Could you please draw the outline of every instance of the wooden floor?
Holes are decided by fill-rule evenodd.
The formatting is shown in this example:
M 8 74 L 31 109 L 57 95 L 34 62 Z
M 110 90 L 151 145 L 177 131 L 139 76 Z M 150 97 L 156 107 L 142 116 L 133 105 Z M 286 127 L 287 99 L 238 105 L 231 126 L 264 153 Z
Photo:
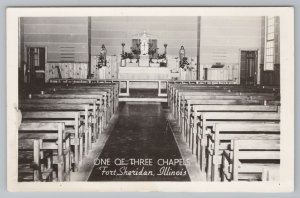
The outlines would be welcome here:
M 158 160 L 178 160 L 182 160 L 181 152 L 180 152 L 171 130 L 167 130 L 167 118 L 168 108 L 160 103 L 121 103 L 119 116 L 111 133 L 99 157 L 101 160 L 110 159 L 111 163 L 107 166 L 106 170 L 116 171 L 116 175 L 113 174 L 105 175 L 103 164 L 95 166 L 89 178 L 89 181 L 190 181 L 190 177 L 185 165 L 158 165 Z M 126 165 L 128 166 L 116 165 L 112 162 L 118 158 L 125 159 L 127 164 L 129 159 L 152 159 L 153 163 L 153 166 L 141 165 Z M 124 167 L 128 167 L 126 171 L 141 171 L 145 173 L 154 173 L 149 175 L 129 175 L 125 172 Z M 164 168 L 165 170 L 164 174 L 160 174 L 163 170 Z M 176 172 L 176 175 L 171 174 Z

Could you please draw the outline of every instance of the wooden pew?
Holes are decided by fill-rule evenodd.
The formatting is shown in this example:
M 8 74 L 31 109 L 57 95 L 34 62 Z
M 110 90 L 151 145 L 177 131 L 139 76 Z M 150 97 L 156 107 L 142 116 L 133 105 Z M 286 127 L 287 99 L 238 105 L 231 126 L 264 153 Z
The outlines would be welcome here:
M 272 88 L 261 86 L 254 86 L 248 87 L 250 86 L 232 85 L 173 85 L 175 86 L 170 86 L 168 89 L 168 93 L 171 97 L 175 92 L 176 90 L 180 91 L 183 90 L 197 90 L 199 91 L 205 89 L 220 89 L 233 91 L 236 90 L 246 90 L 250 91 L 253 90 L 257 90 L 260 92 L 270 92 L 279 93 L 280 90 L 279 87 L 275 88 L 274 87 Z
M 214 90 L 208 91 L 204 92 L 183 92 L 181 96 L 181 100 L 178 104 L 175 112 L 177 112 L 174 116 L 178 118 L 179 125 L 183 134 L 186 134 L 187 127 L 189 126 L 190 109 L 192 105 L 205 104 L 209 100 L 211 101 L 206 104 L 211 104 L 217 100 L 224 100 L 219 102 L 225 104 L 230 104 L 230 100 L 236 99 L 241 101 L 241 103 L 263 104 L 266 105 L 266 104 L 279 105 L 278 96 L 274 95 L 274 93 L 248 93 L 238 92 L 240 93 L 232 92 L 215 92 Z M 181 112 L 187 113 L 185 114 Z M 175 105 L 176 107 L 176 102 Z
M 180 110 L 185 100 L 190 99 L 205 99 L 206 96 L 208 100 L 209 99 L 214 99 L 215 96 L 216 100 L 222 96 L 226 96 L 227 98 L 225 99 L 230 99 L 230 97 L 234 98 L 234 96 L 241 96 L 241 100 L 243 95 L 246 100 L 247 96 L 251 99 L 255 99 L 262 100 L 262 99 L 267 100 L 277 100 L 281 97 L 278 96 L 274 93 L 267 93 L 247 92 L 240 92 L 242 91 L 236 92 L 229 92 L 225 90 L 217 90 L 213 89 L 211 90 L 202 90 L 201 92 L 197 91 L 196 92 L 187 90 L 181 91 L 176 94 L 175 100 L 172 104 L 172 110 L 174 117 L 180 118 Z
M 119 90 L 120 92 L 119 82 L 108 83 L 107 84 L 105 80 L 105 83 L 98 83 L 80 84 L 77 83 L 73 84 L 69 85 L 69 84 L 57 86 L 51 86 L 58 89 L 68 88 L 69 90 L 74 89 L 74 90 L 79 89 L 86 89 L 90 91 L 94 90 L 95 91 L 101 91 L 99 90 L 107 91 L 109 92 L 109 96 L 113 99 L 113 105 L 112 105 L 114 114 L 116 112 L 118 108 L 119 98 Z
M 99 101 L 95 103 L 99 105 L 100 105 L 100 110 L 103 111 L 103 119 L 104 129 L 108 123 L 110 119 L 111 111 L 107 111 L 112 108 L 110 108 L 112 103 L 108 102 L 106 92 L 97 92 L 81 91 L 83 90 L 77 91 L 70 91 L 66 90 L 66 91 L 57 90 L 56 92 L 52 93 L 53 92 L 49 93 L 38 94 L 34 94 L 30 97 L 35 98 L 61 98 L 69 98 L 74 97 L 72 98 L 91 99 L 96 99 Z M 46 96 L 41 96 L 44 95 Z
M 280 87 L 279 86 L 275 87 L 257 86 L 248 86 L 233 84 L 225 84 L 213 85 L 195 84 L 173 84 L 168 83 L 168 93 L 170 93 L 175 89 L 193 89 L 210 88 L 230 88 L 234 89 L 235 88 L 252 89 L 260 89 L 265 91 L 263 92 L 269 91 L 278 92 L 280 91 Z
M 219 167 L 221 163 L 221 155 L 225 149 L 227 149 L 229 144 L 223 142 L 228 141 L 244 139 L 249 140 L 268 140 L 273 139 L 277 140 L 280 139 L 280 127 L 279 123 L 268 123 L 264 122 L 250 123 L 249 122 L 229 123 L 215 122 L 212 128 L 212 132 L 208 136 L 207 155 L 208 153 L 207 164 L 207 180 L 218 181 L 220 177 Z
M 91 142 L 92 138 L 92 134 L 93 132 L 90 125 L 94 124 L 92 121 L 94 109 L 94 107 L 87 104 L 74 104 L 66 103 L 68 104 L 52 103 L 42 103 L 38 104 L 32 103 L 21 103 L 20 102 L 19 107 L 22 111 L 76 111 L 80 112 L 80 116 L 83 116 L 84 122 L 84 137 L 88 140 L 84 142 L 85 151 L 85 155 L 88 155 L 88 150 L 92 148 Z
M 29 112 L 23 111 L 22 114 L 22 122 L 33 122 L 31 121 L 40 122 L 54 122 L 58 120 L 63 123 L 64 123 L 65 127 L 65 132 L 67 132 L 72 135 L 71 136 L 71 145 L 75 146 L 74 147 L 74 151 L 72 148 L 72 150 L 74 153 L 74 161 L 75 165 L 74 169 L 77 170 L 78 167 L 80 162 L 82 162 L 83 156 L 83 135 L 84 127 L 83 122 L 81 125 L 80 116 L 80 112 L 73 111 L 45 111 Z
M 187 90 L 178 92 L 176 93 L 174 101 L 170 103 L 172 103 L 172 111 L 174 116 L 176 117 L 180 116 L 178 114 L 178 112 L 180 108 L 180 100 L 183 98 L 181 97 L 194 96 L 214 96 L 223 95 L 242 96 L 253 96 L 257 95 L 264 96 L 275 96 L 275 93 L 258 93 L 253 91 L 251 92 L 235 91 L 237 92 L 229 92 L 226 90 L 217 90 L 213 89 L 211 90 L 202 90 L 201 92 L 197 91 L 191 91 Z
M 96 90 L 80 89 L 76 90 L 72 89 L 57 89 L 53 92 L 54 91 L 46 91 L 46 94 L 60 94 L 83 95 L 81 94 L 92 95 L 99 94 L 99 98 L 101 95 L 105 95 L 101 97 L 105 100 L 103 102 L 104 111 L 106 112 L 106 122 L 110 122 L 109 121 L 114 112 L 113 111 L 114 106 L 113 101 L 114 101 L 112 97 L 111 98 L 111 94 L 102 90 Z
M 91 119 L 94 129 L 93 134 L 91 135 L 97 134 L 100 124 L 99 122 L 98 124 L 98 116 L 100 115 L 99 111 L 100 112 L 99 106 L 97 104 L 97 100 L 95 99 L 75 99 L 73 98 L 71 99 L 67 97 L 68 98 L 56 99 L 46 99 L 48 98 L 42 99 L 25 99 L 20 101 L 21 104 L 48 104 L 46 103 L 53 104 L 82 104 L 91 105 L 93 109 L 92 115 L 91 117 L 92 121 Z
M 221 181 L 271 181 L 275 181 L 279 179 L 280 147 L 280 140 L 233 140 L 228 150 L 224 150 L 222 155 L 221 176 Z
M 201 169 L 203 172 L 206 165 L 205 160 L 205 152 L 207 145 L 208 140 L 207 137 L 210 132 L 210 130 L 213 126 L 215 122 L 221 122 L 234 123 L 243 122 L 247 121 L 247 123 L 256 122 L 258 121 L 263 122 L 280 122 L 280 113 L 276 111 L 272 112 L 272 108 L 269 109 L 269 112 L 264 112 L 265 108 L 263 109 L 258 107 L 257 109 L 251 108 L 256 112 L 245 112 L 241 109 L 247 109 L 247 105 L 246 108 L 234 109 L 236 110 L 230 109 L 226 111 L 228 112 L 222 111 L 224 112 L 217 112 L 217 110 L 212 110 L 209 112 L 198 112 L 194 118 L 192 123 L 193 127 L 191 130 L 192 131 L 189 135 L 192 143 L 191 148 L 196 155 L 200 164 Z
M 257 104 L 261 104 L 265 105 L 270 104 L 275 105 L 273 104 L 278 105 L 280 104 L 279 100 L 277 96 L 273 96 L 257 95 L 249 96 L 239 95 L 239 96 L 223 94 L 224 95 L 219 94 L 221 95 L 205 96 L 183 96 L 180 103 L 181 103 L 178 108 L 179 125 L 182 129 L 182 133 L 186 133 L 185 132 L 184 130 L 188 130 L 189 125 L 190 121 L 190 115 L 192 106 L 195 105 L 203 104 L 203 101 L 215 101 L 220 100 L 224 101 L 237 100 L 244 101 L 243 104 L 245 104 L 248 102 L 252 104 L 256 104 L 257 103 L 254 101 L 259 101 Z
M 177 109 L 182 111 L 188 104 L 188 100 L 192 101 L 199 100 L 233 100 L 237 99 L 244 100 L 264 100 L 268 101 L 275 100 L 280 100 L 280 97 L 272 94 L 268 94 L 252 93 L 251 95 L 247 94 L 239 93 L 241 94 L 223 93 L 218 93 L 220 94 L 208 95 L 210 94 L 202 95 L 196 95 L 182 94 L 179 99 L 178 105 Z
M 70 181 L 70 170 L 71 166 L 70 153 L 70 134 L 64 132 L 64 124 L 57 122 L 46 122 L 48 123 L 34 122 L 30 122 L 22 123 L 20 124 L 18 137 L 23 140 L 26 139 L 28 140 L 41 139 L 40 148 L 34 148 L 35 155 L 34 160 L 38 163 L 37 159 L 41 157 L 38 156 L 38 150 L 57 152 L 57 154 L 53 156 L 49 159 L 47 168 L 48 172 L 52 172 L 52 167 L 48 167 L 52 164 L 57 164 L 57 175 L 58 181 Z M 39 164 L 35 164 L 38 170 L 36 172 L 34 176 L 36 181 L 40 176 L 38 172 L 45 172 L 45 170 L 40 169 Z M 19 149 L 25 146 L 19 143 Z M 23 170 L 19 170 L 20 173 Z
M 258 100 L 247 100 L 239 99 L 238 95 L 236 99 L 232 99 L 214 100 L 213 99 L 209 100 L 187 100 L 186 113 L 186 118 L 183 116 L 185 116 L 184 113 L 181 117 L 181 114 L 178 120 L 180 124 L 181 122 L 182 124 L 181 126 L 182 132 L 187 139 L 187 133 L 189 130 L 190 122 L 191 106 L 198 105 L 263 105 L 264 103 L 264 101 Z
M 174 105 L 176 109 L 173 113 L 174 117 L 178 119 L 179 126 L 181 127 L 182 133 L 185 133 L 186 127 L 187 126 L 183 126 L 185 122 L 185 118 L 184 114 L 181 113 L 186 111 L 187 117 L 186 121 L 189 122 L 190 109 L 193 104 L 197 105 L 197 100 L 199 100 L 199 104 L 204 102 L 201 100 L 218 100 L 216 99 L 225 100 L 234 99 L 234 98 L 242 100 L 247 99 L 252 100 L 252 104 L 256 100 L 264 100 L 258 103 L 263 104 L 281 105 L 279 101 L 280 97 L 273 93 L 257 93 L 253 92 L 249 93 L 239 92 L 230 92 L 219 90 L 217 90 L 217 92 L 213 89 L 209 91 L 205 89 L 205 92 L 189 92 L 189 90 L 184 90 L 184 91 L 177 94 L 178 96 L 179 94 L 179 100 L 176 99 Z M 189 123 L 186 125 L 189 126 Z M 188 103 L 190 100 L 190 104 Z
M 66 83 L 52 84 L 50 88 L 58 89 L 62 89 L 66 88 L 71 89 L 83 89 L 81 88 L 92 90 L 92 89 L 98 91 L 103 90 L 108 91 L 111 97 L 114 100 L 113 105 L 113 110 L 114 114 L 116 112 L 118 108 L 120 87 L 118 81 L 108 80 L 104 81 L 100 81 L 100 83 L 93 83 L 95 82 L 90 80 L 92 79 L 87 79 L 87 80 L 92 82 L 87 83 Z
M 98 125 L 99 123 L 97 134 L 102 132 L 106 127 L 108 123 L 108 120 L 105 108 L 106 104 L 105 100 L 103 100 L 103 96 L 101 94 L 100 96 L 96 94 L 94 95 L 80 93 L 74 94 L 58 94 L 54 93 L 56 94 L 35 94 L 31 95 L 31 99 L 96 99 L 97 101 L 96 103 L 98 107 L 99 111 L 99 115 L 97 116 L 99 120 L 98 121 Z
M 170 107 L 171 102 L 174 98 L 174 96 L 176 92 L 176 90 L 182 89 L 180 90 L 188 89 L 192 86 L 190 85 L 183 86 L 182 84 L 180 85 L 172 84 L 168 83 L 167 90 L 168 104 Z M 226 87 L 238 86 L 236 85 L 219 85 L 221 86 L 217 85 L 218 86 L 214 85 L 210 85 L 212 86 L 206 85 L 198 85 L 196 86 L 200 89 L 201 88 L 208 88 L 206 89 L 213 88 L 218 88 L 223 87 L 223 89 L 226 89 Z
M 254 95 L 266 96 L 264 95 L 272 96 L 276 97 L 278 95 L 275 93 L 266 93 L 264 92 L 262 93 L 255 90 L 248 91 L 243 89 L 241 89 L 233 91 L 218 89 L 207 89 L 199 91 L 197 89 L 196 91 L 194 90 L 184 89 L 186 90 L 176 90 L 176 92 L 174 98 L 174 102 L 171 102 L 173 107 L 172 108 L 173 115 L 177 116 L 176 112 L 177 113 L 178 112 L 178 108 L 180 108 L 180 102 L 182 98 L 182 97 L 191 96 L 204 96 L 223 95 L 238 95 L 243 96 L 241 95 L 250 96 L 256 96 Z M 173 112 L 175 111 L 173 109 L 177 110 L 177 111 Z
M 237 85 L 231 86 L 233 85 L 223 85 L 213 86 L 209 86 L 197 85 L 187 85 L 183 86 L 173 86 L 168 92 L 169 104 L 172 103 L 172 100 L 176 99 L 177 96 L 175 95 L 184 92 L 195 92 L 197 93 L 211 90 L 214 91 L 233 92 L 243 92 L 270 93 L 279 93 L 278 90 L 279 89 L 270 89 L 259 87 L 248 87 Z
M 228 85 L 220 86 L 187 85 L 174 85 L 168 84 L 168 103 L 172 110 L 174 117 L 178 118 L 180 126 L 184 125 L 182 129 L 188 138 L 189 144 L 191 144 L 193 152 L 201 152 L 193 145 L 197 145 L 198 136 L 195 132 L 196 125 L 189 130 L 190 124 L 196 123 L 195 118 L 198 117 L 197 113 L 214 110 L 212 111 L 235 112 L 241 112 L 246 111 L 248 114 L 248 119 L 245 113 L 243 121 L 240 117 L 234 121 L 229 119 L 226 122 L 226 116 L 223 121 L 223 122 L 235 124 L 238 120 L 240 124 L 244 122 L 245 124 L 259 122 L 259 124 L 265 124 L 264 120 L 279 122 L 279 114 L 277 105 L 280 105 L 280 97 L 279 88 L 254 87 L 232 86 Z M 271 114 L 276 116 L 266 118 L 261 116 L 255 120 L 248 112 L 252 112 L 276 112 Z M 235 105 L 234 102 L 230 104 L 230 100 L 243 100 L 239 105 Z M 214 180 L 214 169 L 209 166 L 212 170 L 207 173 L 209 179 L 211 173 Z M 224 124 L 217 119 L 215 120 L 220 124 Z M 200 108 L 198 111 L 197 108 L 191 109 L 195 106 Z M 217 102 L 217 100 L 225 100 L 221 102 Z M 196 109 L 195 116 L 192 115 Z M 197 121 L 198 123 L 202 123 L 204 121 Z M 215 102 L 221 105 L 214 105 Z M 212 137 L 214 137 L 214 132 L 212 132 Z M 207 100 L 211 100 L 208 103 Z
M 83 93 L 90 94 L 94 94 L 105 95 L 103 99 L 107 101 L 104 102 L 109 106 L 108 109 L 111 110 L 110 115 L 111 115 L 116 112 L 116 111 L 118 107 L 118 90 L 111 85 L 106 87 L 106 86 L 97 87 L 83 86 L 75 86 L 69 85 L 71 86 L 53 86 L 41 88 L 37 88 L 36 90 L 31 90 L 33 91 L 29 94 L 44 93 L 50 94 L 53 93 L 71 93 L 75 94 L 80 92 L 82 95 Z M 113 109 L 110 108 L 112 107 Z
M 118 108 L 119 98 L 119 94 L 120 90 L 119 83 L 112 83 L 114 84 L 108 83 L 109 84 L 105 83 L 106 84 L 100 83 L 101 84 L 96 83 L 98 84 L 91 84 L 85 85 L 82 87 L 90 89 L 96 89 L 94 88 L 101 89 L 106 89 L 104 88 L 112 89 L 111 96 L 111 97 L 114 101 L 113 100 L 114 113 L 116 112 Z M 80 87 L 83 85 L 81 85 L 75 84 L 74 86 L 75 88 Z
M 111 94 L 111 97 L 113 101 L 113 110 L 114 114 L 118 109 L 119 99 L 119 89 L 120 89 L 118 84 L 115 84 L 111 85 L 113 84 L 106 85 L 108 84 L 102 85 L 104 84 L 94 84 L 90 85 L 92 84 L 84 85 L 83 86 L 81 85 L 76 84 L 72 86 L 75 88 L 82 88 L 82 87 L 86 89 L 96 89 L 94 88 L 100 89 L 111 88 L 112 86 L 113 90 Z

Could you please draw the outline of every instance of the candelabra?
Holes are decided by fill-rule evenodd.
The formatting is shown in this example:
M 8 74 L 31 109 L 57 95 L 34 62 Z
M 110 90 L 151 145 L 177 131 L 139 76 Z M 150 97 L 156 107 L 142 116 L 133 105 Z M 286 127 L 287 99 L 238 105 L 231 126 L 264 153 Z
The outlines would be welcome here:
M 120 44 L 122 45 L 122 55 L 124 55 L 124 49 L 125 43 Z
M 168 44 L 164 44 L 165 51 L 164 52 L 165 56 L 167 53 L 167 49 L 166 51 L 167 45 Z

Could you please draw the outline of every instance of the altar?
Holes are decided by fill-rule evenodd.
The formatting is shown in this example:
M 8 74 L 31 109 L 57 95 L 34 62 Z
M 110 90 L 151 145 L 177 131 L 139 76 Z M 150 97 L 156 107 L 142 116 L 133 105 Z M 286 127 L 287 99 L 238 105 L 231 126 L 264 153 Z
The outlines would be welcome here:
M 165 50 L 163 58 L 158 59 L 158 57 L 153 55 L 157 52 L 157 46 L 154 41 L 153 35 L 147 34 L 145 30 L 143 33 L 134 36 L 134 41 L 131 47 L 132 52 L 125 55 L 124 48 L 125 44 L 123 44 L 122 55 L 123 60 L 121 61 L 121 65 L 119 71 L 118 79 L 123 80 L 121 79 L 144 80 L 166 80 L 170 79 L 170 70 L 166 64 L 166 50 Z M 127 55 L 132 53 L 136 56 L 129 56 Z
M 170 75 L 170 69 L 167 67 L 120 67 L 119 70 L 119 74 L 118 79 L 122 80 L 123 79 L 143 80 L 167 80 L 171 78 Z

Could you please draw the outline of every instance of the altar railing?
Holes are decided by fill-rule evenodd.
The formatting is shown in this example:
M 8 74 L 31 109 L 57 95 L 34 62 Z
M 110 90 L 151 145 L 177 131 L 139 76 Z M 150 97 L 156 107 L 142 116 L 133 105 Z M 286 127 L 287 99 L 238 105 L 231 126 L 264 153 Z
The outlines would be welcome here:
M 162 89 L 166 89 L 167 88 L 167 84 L 169 80 L 152 80 L 146 79 L 148 80 L 132 79 L 120 79 L 116 80 L 110 79 L 68 79 L 62 79 L 54 78 L 56 79 L 51 79 L 50 78 L 49 83 L 64 83 L 62 84 L 68 83 L 72 84 L 77 83 L 100 83 L 98 84 L 105 83 L 119 83 L 119 96 L 130 96 L 130 90 L 132 81 L 133 82 L 144 82 L 157 83 L 158 96 L 161 97 L 166 97 L 167 95 L 166 93 L 162 93 Z M 125 88 L 122 87 L 120 83 L 125 84 Z M 166 82 L 166 86 L 163 87 L 162 84 Z M 126 92 L 122 92 L 122 88 L 126 90 Z
M 72 84 L 77 83 L 100 83 L 98 84 L 105 83 L 118 83 L 119 85 L 119 96 L 124 96 L 129 97 L 130 95 L 130 89 L 134 87 L 132 87 L 131 83 L 135 82 L 148 83 L 156 83 L 157 85 L 158 95 L 156 96 L 162 97 L 166 97 L 168 93 L 163 93 L 162 90 L 165 89 L 167 90 L 169 84 L 222 84 L 237 84 L 237 82 L 236 81 L 228 80 L 199 80 L 201 81 L 193 80 L 172 80 L 168 79 L 164 80 L 157 80 L 153 79 L 153 80 L 149 79 L 145 80 L 137 79 L 88 79 L 62 79 L 54 78 L 49 80 L 50 83 L 64 83 L 62 84 L 68 83 Z M 124 92 L 122 92 L 122 88 L 123 89 L 127 90 Z M 125 85 L 125 88 L 120 85 Z M 166 83 L 166 86 L 162 85 Z

